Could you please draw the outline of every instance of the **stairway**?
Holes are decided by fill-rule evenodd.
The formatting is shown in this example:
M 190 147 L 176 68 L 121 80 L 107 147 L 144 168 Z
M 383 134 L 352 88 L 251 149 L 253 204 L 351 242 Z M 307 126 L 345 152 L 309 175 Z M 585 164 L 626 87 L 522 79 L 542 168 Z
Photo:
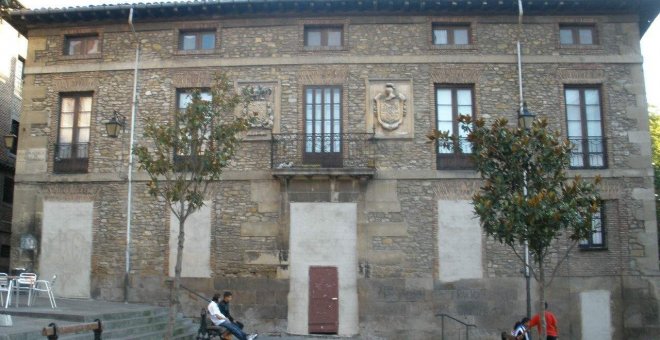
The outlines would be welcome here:
M 60 326 L 92 322 L 98 318 L 102 321 L 103 328 L 102 339 L 143 340 L 163 340 L 167 325 L 168 309 L 164 307 L 148 307 L 135 311 L 122 311 L 103 313 L 84 317 L 83 320 L 76 318 L 74 322 L 70 317 L 61 317 L 51 315 L 48 322 L 43 316 L 39 317 L 39 324 L 45 326 L 51 321 Z M 180 314 L 176 321 L 173 340 L 194 340 L 199 326 L 193 323 L 192 319 L 183 318 Z M 31 331 L 25 333 L 0 336 L 0 340 L 46 340 L 39 332 Z M 76 339 L 94 339 L 94 334 L 91 330 L 83 333 L 58 336 L 61 340 Z M 102 303 L 98 304 L 102 309 Z

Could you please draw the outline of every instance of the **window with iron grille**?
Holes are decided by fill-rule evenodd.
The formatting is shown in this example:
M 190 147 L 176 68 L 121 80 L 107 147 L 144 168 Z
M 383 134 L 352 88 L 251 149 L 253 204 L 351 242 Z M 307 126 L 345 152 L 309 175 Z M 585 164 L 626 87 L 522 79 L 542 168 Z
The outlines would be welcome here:
M 447 132 L 456 139 L 453 146 L 444 145 L 439 142 L 437 146 L 437 169 L 472 169 L 472 163 L 468 155 L 472 153 L 472 145 L 467 139 L 468 134 L 463 128 L 462 124 L 458 120 L 459 116 L 464 115 L 474 117 L 474 99 L 472 86 L 458 85 L 440 85 L 436 87 L 436 128 L 438 131 Z
M 596 31 L 595 26 L 591 25 L 560 25 L 559 33 L 560 45 L 593 45 L 597 44 L 596 37 Z
M 592 215 L 592 232 L 590 237 L 579 241 L 579 247 L 582 249 L 602 249 L 606 248 L 606 230 L 604 222 L 604 205 L 602 201 L 599 210 Z
M 181 31 L 179 34 L 179 50 L 210 50 L 215 49 L 216 41 L 216 32 L 213 30 L 203 30 L 201 31 Z
M 433 45 L 468 45 L 471 43 L 470 32 L 470 24 L 449 24 L 435 23 L 433 26 Z
M 74 173 L 87 172 L 90 136 L 90 129 L 92 105 L 92 93 L 77 93 L 75 94 L 61 94 L 60 111 L 57 143 L 55 147 L 54 172 L 58 173 Z
M 100 40 L 98 34 L 91 34 L 89 35 L 83 35 L 67 36 L 65 37 L 64 52 L 65 55 L 74 56 L 95 55 L 100 53 Z
M 565 98 L 568 139 L 573 145 L 570 162 L 571 168 L 606 168 L 606 147 L 603 135 L 603 128 L 600 92 L 599 88 L 583 86 L 565 87 Z
M 304 26 L 304 43 L 305 47 L 315 47 L 319 48 L 324 47 L 343 47 L 343 26 Z
M 342 88 L 339 86 L 309 86 L 305 88 L 304 113 L 305 111 L 305 140 L 303 161 L 307 164 L 316 164 L 322 167 L 341 167 L 342 143 Z

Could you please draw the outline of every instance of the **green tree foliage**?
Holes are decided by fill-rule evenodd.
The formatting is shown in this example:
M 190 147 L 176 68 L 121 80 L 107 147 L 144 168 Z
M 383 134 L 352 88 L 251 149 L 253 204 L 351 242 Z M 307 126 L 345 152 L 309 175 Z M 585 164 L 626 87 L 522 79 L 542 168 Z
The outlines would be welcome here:
M 592 230 L 592 216 L 599 208 L 599 197 L 596 190 L 600 177 L 593 182 L 584 181 L 578 176 L 570 180 L 566 173 L 570 160 L 571 144 L 558 134 L 549 131 L 546 120 L 536 120 L 530 130 L 510 127 L 506 119 L 497 119 L 489 128 L 483 120 L 472 121 L 471 117 L 463 116 L 459 119 L 472 145 L 472 159 L 484 182 L 479 192 L 473 196 L 474 211 L 480 219 L 480 223 L 488 236 L 510 247 L 524 264 L 520 248 L 527 240 L 531 257 L 534 263 L 529 269 L 539 284 L 541 310 L 544 310 L 545 287 L 550 284 L 556 271 L 580 239 L 590 237 Z M 549 267 L 550 252 L 554 249 L 553 244 L 565 238 L 571 243 L 566 253 L 556 263 L 548 281 L 545 270 Z M 446 132 L 433 131 L 428 138 L 447 147 L 457 147 L 461 144 Z
M 166 122 L 154 118 L 147 120 L 144 130 L 145 143 L 135 147 L 134 152 L 139 162 L 139 169 L 146 171 L 150 179 L 147 185 L 151 195 L 164 201 L 179 221 L 179 230 L 174 279 L 170 297 L 170 309 L 167 334 L 172 335 L 176 311 L 179 306 L 179 297 L 181 270 L 185 233 L 184 225 L 187 218 L 203 206 L 209 184 L 220 179 L 223 170 L 235 154 L 239 146 L 241 133 L 248 129 L 252 118 L 235 116 L 236 108 L 240 105 L 247 105 L 252 97 L 252 89 L 249 88 L 238 94 L 225 74 L 220 74 L 211 90 L 212 100 L 203 100 L 200 91 L 192 92 L 192 101 L 184 112 L 175 111 Z

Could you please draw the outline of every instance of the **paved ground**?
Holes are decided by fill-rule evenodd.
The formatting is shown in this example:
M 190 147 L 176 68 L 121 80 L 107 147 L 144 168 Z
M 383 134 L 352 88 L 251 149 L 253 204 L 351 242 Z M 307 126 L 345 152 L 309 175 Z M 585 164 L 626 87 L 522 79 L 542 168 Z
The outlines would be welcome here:
M 84 299 L 57 299 L 58 308 L 51 310 L 48 298 L 37 298 L 34 304 L 28 308 L 25 304 L 25 297 L 21 297 L 21 304 L 17 307 L 13 304 L 8 308 L 0 307 L 0 314 L 11 314 L 12 326 L 0 326 L 0 338 L 7 336 L 22 334 L 30 332 L 38 332 L 52 322 L 60 326 L 74 323 L 91 322 L 101 314 L 110 313 L 133 312 L 153 308 L 153 306 L 141 304 L 131 304 L 112 302 L 102 302 Z M 260 334 L 257 340 L 311 340 L 334 339 L 351 339 L 334 336 L 299 336 L 276 333 Z

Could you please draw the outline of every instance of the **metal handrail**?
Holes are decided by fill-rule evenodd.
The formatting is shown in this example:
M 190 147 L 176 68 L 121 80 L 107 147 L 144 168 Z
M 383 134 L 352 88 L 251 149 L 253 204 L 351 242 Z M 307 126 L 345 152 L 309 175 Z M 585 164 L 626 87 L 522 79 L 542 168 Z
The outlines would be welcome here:
M 208 302 L 212 301 L 213 300 L 209 299 L 202 295 L 185 286 L 181 284 L 180 283 L 180 287 L 195 295 L 197 297 Z
M 436 317 L 440 316 L 441 317 L 442 337 L 443 340 L 445 339 L 445 325 L 444 321 L 445 317 L 455 321 L 465 326 L 466 334 L 466 340 L 469 340 L 469 327 L 473 327 L 477 328 L 478 327 L 474 324 L 470 324 L 462 321 L 450 315 L 444 313 L 440 313 L 435 315 Z

